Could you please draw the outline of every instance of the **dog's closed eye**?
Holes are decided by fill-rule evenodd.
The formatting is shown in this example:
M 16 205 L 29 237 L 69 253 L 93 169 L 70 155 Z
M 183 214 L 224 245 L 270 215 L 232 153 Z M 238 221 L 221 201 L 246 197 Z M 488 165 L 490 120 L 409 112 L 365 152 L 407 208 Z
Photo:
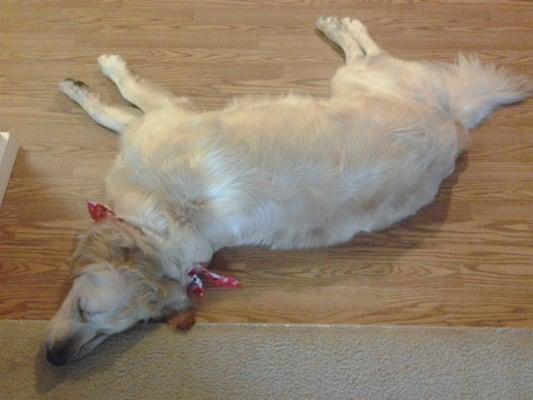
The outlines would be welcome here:
M 77 309 L 81 319 L 84 321 L 85 321 L 98 314 L 100 314 L 103 312 L 101 311 L 90 311 L 83 308 L 81 304 L 80 300 L 78 300 L 77 305 Z

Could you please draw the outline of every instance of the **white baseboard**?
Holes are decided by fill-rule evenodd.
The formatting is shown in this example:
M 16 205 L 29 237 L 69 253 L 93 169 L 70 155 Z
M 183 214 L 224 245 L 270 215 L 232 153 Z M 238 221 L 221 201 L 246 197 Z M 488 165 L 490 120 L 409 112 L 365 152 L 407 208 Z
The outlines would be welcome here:
M 0 132 L 0 203 L 1 205 L 8 183 L 9 179 L 14 163 L 18 149 L 18 145 L 13 135 L 7 132 Z

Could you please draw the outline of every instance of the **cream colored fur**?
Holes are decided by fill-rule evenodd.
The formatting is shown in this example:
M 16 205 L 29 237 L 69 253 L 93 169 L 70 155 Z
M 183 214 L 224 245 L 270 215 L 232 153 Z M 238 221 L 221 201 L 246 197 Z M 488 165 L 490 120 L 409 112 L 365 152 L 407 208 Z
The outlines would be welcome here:
M 455 64 L 436 65 L 402 61 L 387 54 L 369 36 L 363 24 L 356 20 L 321 17 L 316 26 L 330 39 L 342 47 L 346 55 L 346 65 L 340 68 L 331 83 L 331 95 L 325 99 L 296 94 L 279 97 L 247 97 L 234 100 L 221 111 L 195 112 L 186 98 L 178 98 L 146 83 L 131 74 L 123 60 L 117 56 L 101 56 L 98 61 L 103 73 L 115 83 L 124 97 L 141 110 L 105 105 L 81 83 L 69 80 L 60 83 L 61 90 L 85 109 L 98 123 L 121 133 L 121 151 L 106 180 L 108 202 L 123 219 L 144 232 L 145 240 L 154 244 L 155 252 L 152 274 L 178 280 L 183 288 L 189 282 L 187 272 L 195 264 L 209 261 L 215 251 L 226 246 L 261 245 L 276 249 L 298 249 L 333 245 L 347 241 L 359 232 L 369 232 L 384 228 L 411 215 L 433 200 L 442 180 L 453 171 L 456 158 L 468 145 L 468 128 L 474 127 L 497 106 L 522 100 L 530 94 L 531 87 L 525 78 L 511 76 L 503 70 L 481 64 L 477 58 L 460 56 Z M 70 317 L 60 311 L 52 323 L 47 348 L 53 350 L 55 343 L 72 334 L 73 330 L 59 331 L 54 327 L 68 323 Z M 145 296 L 147 290 L 125 284 L 125 277 L 116 279 L 125 299 Z M 119 269 L 126 262 L 111 256 L 92 261 L 91 268 Z M 118 300 L 109 300 L 99 306 L 109 314 L 106 321 L 113 328 Z M 65 307 L 72 309 L 79 296 L 76 281 Z M 127 325 L 151 315 L 146 305 L 138 307 L 146 311 L 129 319 Z M 78 253 L 91 252 L 90 247 L 81 243 Z M 92 293 L 81 299 L 90 306 Z M 178 297 L 185 301 L 182 289 Z M 105 328 L 113 334 L 118 329 Z

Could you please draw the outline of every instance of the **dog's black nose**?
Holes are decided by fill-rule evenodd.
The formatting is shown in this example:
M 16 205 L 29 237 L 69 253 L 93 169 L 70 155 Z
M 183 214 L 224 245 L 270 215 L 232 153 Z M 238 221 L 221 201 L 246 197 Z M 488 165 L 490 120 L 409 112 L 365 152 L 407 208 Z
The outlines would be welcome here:
M 52 365 L 56 366 L 60 366 L 64 365 L 67 361 L 69 357 L 69 349 L 67 345 L 61 344 L 60 345 L 56 345 L 46 351 L 46 355 L 47 359 Z

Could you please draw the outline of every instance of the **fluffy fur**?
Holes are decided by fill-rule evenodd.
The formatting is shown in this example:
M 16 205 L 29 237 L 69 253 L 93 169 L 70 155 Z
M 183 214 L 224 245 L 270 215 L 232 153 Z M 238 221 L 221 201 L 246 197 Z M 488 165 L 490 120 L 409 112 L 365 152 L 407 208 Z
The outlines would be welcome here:
M 523 100 L 532 90 L 526 78 L 509 75 L 505 70 L 481 64 L 477 58 L 460 56 L 455 64 L 428 64 L 402 61 L 387 54 L 373 41 L 359 20 L 324 17 L 318 19 L 317 28 L 345 51 L 346 65 L 341 67 L 331 82 L 331 97 L 321 98 L 292 94 L 281 97 L 248 97 L 235 100 L 221 111 L 195 112 L 186 98 L 177 98 L 134 77 L 119 56 L 101 56 L 98 60 L 103 73 L 115 83 L 124 97 L 138 109 L 103 104 L 84 84 L 66 79 L 59 87 L 99 123 L 121 134 L 121 151 L 106 180 L 108 201 L 128 224 L 109 221 L 94 226 L 79 243 L 74 264 L 78 274 L 71 291 L 52 323 L 46 345 L 52 362 L 59 364 L 83 354 L 83 347 L 99 334 L 112 334 L 160 313 L 166 306 L 178 311 L 190 306 L 182 288 L 188 284 L 187 270 L 193 265 L 210 260 L 214 252 L 224 246 L 261 245 L 276 249 L 297 249 L 338 244 L 351 239 L 357 232 L 369 232 L 384 228 L 412 214 L 433 199 L 442 180 L 453 171 L 456 158 L 469 145 L 468 129 L 477 126 L 495 107 Z M 97 312 L 86 313 L 79 307 Z

